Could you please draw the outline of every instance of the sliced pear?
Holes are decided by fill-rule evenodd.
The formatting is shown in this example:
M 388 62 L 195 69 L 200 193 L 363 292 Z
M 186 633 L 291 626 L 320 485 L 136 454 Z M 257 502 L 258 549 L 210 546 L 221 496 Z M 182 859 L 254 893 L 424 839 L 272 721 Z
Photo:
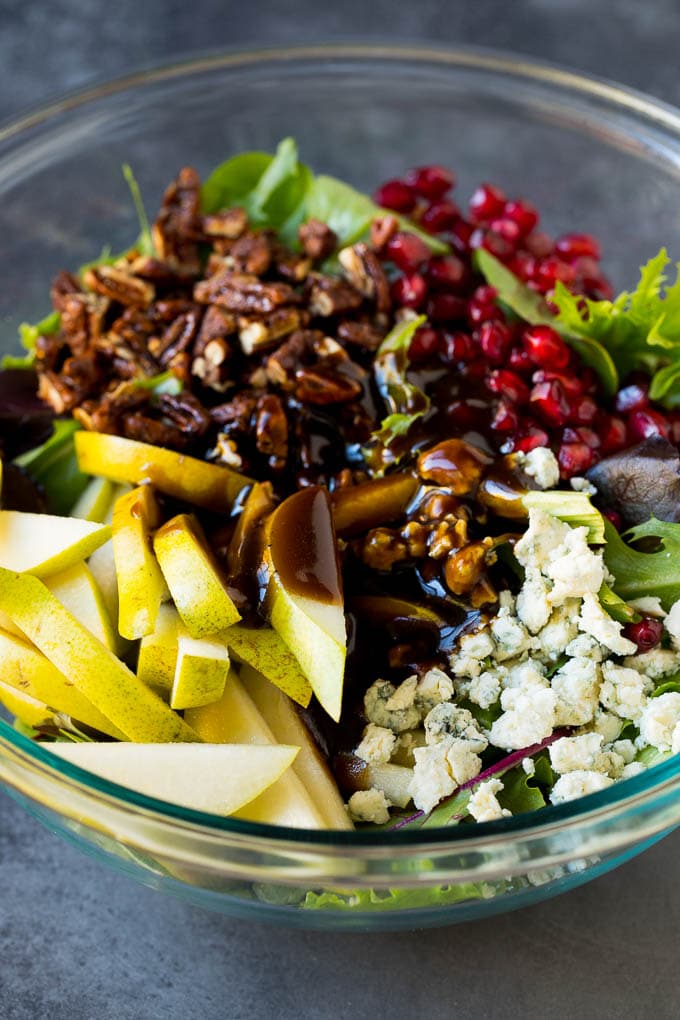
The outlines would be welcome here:
M 46 579 L 45 584 L 66 609 L 88 629 L 92 634 L 112 651 L 116 649 L 116 635 L 101 592 L 91 571 L 85 563 L 79 563 Z
M 70 716 L 77 721 L 117 739 L 125 739 L 125 735 L 82 694 L 79 689 L 40 652 L 28 642 L 7 633 L 0 632 L 0 675 L 3 683 L 47 706 L 54 711 Z
M 112 540 L 110 539 L 90 556 L 88 564 L 102 595 L 109 617 L 113 622 L 117 623 L 119 610 L 118 597 L 118 589 Z M 115 485 L 111 500 L 106 510 L 104 518 L 104 523 L 112 525 L 113 511 L 116 500 L 125 493 L 131 491 L 131 487 L 127 485 Z M 116 652 L 122 656 L 128 647 L 128 642 L 116 633 Z
M 0 702 L 15 718 L 28 727 L 38 729 L 53 722 L 54 714 L 45 704 L 18 690 L 0 681 Z
M 238 520 L 227 551 L 227 561 L 230 574 L 237 577 L 249 563 L 252 557 L 252 549 L 253 541 L 257 535 L 257 526 L 264 516 L 274 510 L 273 489 L 270 482 L 256 482 L 249 491 Z M 260 559 L 258 554 L 256 562 Z
M 119 633 L 126 639 L 135 640 L 153 632 L 160 604 L 166 591 L 164 578 L 153 552 L 151 534 L 160 524 L 160 511 L 152 489 L 148 486 L 141 486 L 117 498 L 113 512 L 112 538 L 117 581 L 119 606 L 118 625 Z
M 26 641 L 27 640 L 26 636 L 14 623 L 8 615 L 0 611 L 0 630 L 18 637 Z
M 112 503 L 116 486 L 111 480 L 104 478 L 93 478 L 88 484 L 84 491 L 71 509 L 70 516 L 94 522 L 104 523 Z
M 297 660 L 277 632 L 268 627 L 249 627 L 240 623 L 229 627 L 222 636 L 230 651 L 237 661 L 248 664 L 258 671 L 295 701 L 304 707 L 308 705 L 311 698 L 312 690 L 310 683 L 302 672 Z
M 354 535 L 373 527 L 396 520 L 403 515 L 418 486 L 418 481 L 414 476 L 403 473 L 397 473 L 346 488 L 340 488 L 332 493 L 331 498 L 334 524 L 337 534 L 344 536 Z
M 183 626 L 178 634 L 178 643 L 176 667 L 170 699 L 171 708 L 178 710 L 207 705 L 216 701 L 222 696 L 229 671 L 229 654 L 225 644 L 214 638 L 194 639 Z
M 76 518 L 3 510 L 0 513 L 0 566 L 12 571 L 27 572 L 43 577 L 59 572 L 86 558 L 110 538 L 111 530 L 108 526 Z
M 210 551 L 199 524 L 193 516 L 181 514 L 166 523 L 156 534 L 154 540 L 154 550 L 177 610 L 192 637 L 199 638 L 213 635 L 222 631 L 240 619 L 240 615 L 227 590 L 219 568 Z
M 67 679 L 129 739 L 142 742 L 196 741 L 196 735 L 177 714 L 147 687 L 67 610 L 39 579 L 27 574 L 18 574 L 0 567 L 0 607 Z
M 79 431 L 73 436 L 80 470 L 87 474 L 102 476 L 117 482 L 126 482 L 135 485 L 150 483 L 158 490 L 176 498 L 216 512 L 223 512 L 230 509 L 235 499 L 244 488 L 254 481 L 226 467 L 208 463 L 167 449 L 116 436 L 87 431 Z
M 276 743 L 276 739 L 233 670 L 229 675 L 222 698 L 217 702 L 201 708 L 187 710 L 185 719 L 206 743 L 229 743 L 270 745 Z M 278 781 L 239 812 L 238 817 L 253 821 L 299 828 L 326 828 L 323 816 L 292 767 Z
M 137 677 L 165 700 L 169 701 L 175 675 L 178 652 L 178 632 L 182 622 L 174 606 L 163 603 L 160 607 L 154 632 L 141 640 L 137 666 Z
M 340 571 L 328 492 L 320 487 L 309 487 L 290 496 L 270 516 L 264 524 L 265 546 L 263 564 L 267 585 L 264 608 L 273 626 L 295 656 L 319 701 L 336 722 L 340 718 L 346 651 L 346 634 Z
M 254 799 L 279 779 L 291 765 L 297 753 L 297 747 L 280 746 L 185 744 L 180 745 L 127 743 L 54 743 L 48 748 L 56 756 L 119 785 L 128 787 L 144 795 L 167 801 L 191 809 L 224 816 L 232 814 Z
M 299 746 L 300 750 L 292 769 L 298 775 L 322 816 L 328 829 L 352 829 L 353 825 L 349 818 L 337 785 L 299 712 L 288 697 L 280 690 L 273 689 L 271 683 L 256 670 L 245 665 L 240 668 L 240 677 L 244 688 L 273 734 L 275 740 Z

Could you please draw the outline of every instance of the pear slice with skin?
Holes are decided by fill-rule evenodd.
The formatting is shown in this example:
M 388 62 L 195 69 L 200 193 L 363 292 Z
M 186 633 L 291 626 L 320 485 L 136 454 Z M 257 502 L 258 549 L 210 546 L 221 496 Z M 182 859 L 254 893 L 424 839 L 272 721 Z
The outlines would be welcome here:
M 268 627 L 249 627 L 241 623 L 229 627 L 221 636 L 236 660 L 242 663 L 246 663 L 263 674 L 268 680 L 296 702 L 305 707 L 309 704 L 312 692 L 310 683 L 302 672 L 297 660 L 277 632 Z
M 160 604 L 166 591 L 163 575 L 153 552 L 151 534 L 160 525 L 160 511 L 152 489 L 148 486 L 141 486 L 117 498 L 113 511 L 112 539 L 118 591 L 119 612 L 118 617 L 118 629 L 121 636 L 129 640 L 139 639 L 153 632 Z
M 273 734 L 275 740 L 300 746 L 300 750 L 292 769 L 299 777 L 323 818 L 327 828 L 349 830 L 354 829 L 335 781 L 313 738 L 295 706 L 282 690 L 273 689 L 267 678 L 249 666 L 245 665 L 240 668 L 240 678 L 244 688 Z
M 57 573 L 85 559 L 110 538 L 111 530 L 108 526 L 75 518 L 6 510 L 0 510 L 0 566 L 13 571 L 30 573 L 42 577 Z
M 278 745 L 183 744 L 179 745 L 126 743 L 54 743 L 48 749 L 59 758 L 119 785 L 127 787 L 141 794 L 191 809 L 223 816 L 230 815 L 257 797 L 283 775 L 295 759 L 298 748 Z
M 276 738 L 245 690 L 233 669 L 229 675 L 222 698 L 214 704 L 186 711 L 186 720 L 207 743 L 230 743 L 264 745 L 276 744 Z M 325 827 L 324 818 L 295 772 L 294 767 L 284 774 L 278 781 L 239 812 L 238 817 L 248 820 L 291 827 L 319 829 Z
M 104 523 L 110 508 L 114 500 L 114 494 L 117 487 L 111 480 L 104 478 L 93 478 L 88 484 L 86 488 L 74 505 L 70 512 L 70 516 L 94 522 Z
M 93 635 L 110 649 L 115 652 L 117 643 L 116 635 L 103 598 L 92 572 L 85 563 L 79 563 L 46 579 L 45 584 L 66 609 L 84 625 Z
M 143 638 L 140 644 L 137 666 L 137 677 L 165 700 L 169 701 L 175 675 L 178 652 L 178 631 L 182 626 L 180 618 L 174 606 L 170 604 L 161 604 L 159 611 L 154 632 Z
M 38 729 L 44 726 L 53 724 L 54 714 L 45 704 L 18 690 L 0 681 L 0 703 L 20 722 L 33 729 Z
M 176 667 L 170 699 L 170 706 L 176 710 L 191 708 L 206 705 L 219 700 L 223 693 L 230 666 L 229 654 L 225 644 L 214 638 L 195 639 L 191 637 L 185 628 L 181 627 L 178 633 L 178 641 Z
M 130 740 L 143 742 L 197 741 L 197 736 L 181 718 L 147 687 L 73 616 L 68 612 L 39 579 L 0 568 L 0 607 L 66 678 Z
M 219 633 L 240 620 L 240 615 L 231 598 L 197 520 L 192 515 L 182 514 L 173 518 L 157 531 L 154 540 L 155 553 L 176 607 L 191 636 L 195 638 L 207 637 Z
M 0 677 L 5 684 L 48 706 L 51 710 L 66 715 L 87 726 L 117 739 L 125 739 L 125 735 L 104 715 L 40 652 L 26 641 L 0 630 Z
M 177 499 L 220 513 L 229 510 L 242 490 L 253 484 L 253 480 L 226 467 L 213 464 L 163 448 L 117 436 L 87 431 L 78 431 L 73 437 L 80 470 L 87 474 L 102 476 L 114 481 L 136 484 L 150 483 L 158 490 Z
M 340 719 L 346 652 L 346 633 L 340 572 L 329 497 L 326 490 L 318 486 L 304 489 L 287 498 L 266 520 L 264 526 L 264 550 L 261 574 L 267 582 L 264 610 L 272 625 L 294 655 L 322 706 L 336 722 Z

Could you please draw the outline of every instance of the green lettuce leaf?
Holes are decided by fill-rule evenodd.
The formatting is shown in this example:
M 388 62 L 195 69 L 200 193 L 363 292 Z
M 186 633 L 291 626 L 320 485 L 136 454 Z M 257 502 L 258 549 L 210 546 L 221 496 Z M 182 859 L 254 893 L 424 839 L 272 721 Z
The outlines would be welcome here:
M 494 885 L 487 883 L 465 883 L 454 885 L 444 885 L 433 888 L 390 889 L 384 890 L 360 889 L 353 891 L 325 892 L 321 893 L 308 892 L 302 905 L 304 909 L 367 912 L 424 908 L 476 899 L 487 899 L 502 891 L 505 883 L 501 882 Z
M 573 527 L 584 526 L 588 528 L 588 543 L 593 544 L 602 544 L 605 540 L 604 519 L 598 510 L 592 506 L 589 495 L 584 492 L 560 490 L 558 491 L 530 491 L 523 496 L 522 501 L 527 510 L 535 509 L 551 515 Z
M 619 623 L 626 624 L 639 621 L 641 618 L 639 613 L 622 599 L 605 583 L 603 583 L 598 593 L 598 597 L 602 606 L 607 613 L 611 617 Z
M 61 324 L 61 315 L 56 311 L 49 314 L 35 324 L 21 323 L 19 327 L 19 335 L 21 344 L 27 354 L 23 356 L 5 355 L 0 364 L 1 369 L 31 368 L 35 360 L 35 349 L 38 337 L 52 335 L 58 332 Z
M 75 433 L 80 427 L 76 420 L 55 420 L 53 435 L 43 444 L 16 458 L 15 463 L 26 471 L 33 481 L 41 486 L 45 492 L 51 512 L 59 515 L 68 516 L 70 510 L 91 479 L 79 471 L 73 438 Z
M 135 246 L 144 256 L 155 256 L 156 252 L 148 219 L 138 183 L 129 164 L 123 164 L 122 172 L 129 189 L 138 219 L 140 228 L 140 233 Z M 100 260 L 100 264 L 110 259 L 110 249 Z
M 604 524 L 606 543 L 604 550 L 604 559 L 607 567 L 616 579 L 612 589 L 625 601 L 649 595 L 658 596 L 664 609 L 668 611 L 673 603 L 680 598 L 680 524 L 665 522 L 652 517 L 648 522 L 633 527 L 622 535 L 605 519 Z M 642 539 L 652 539 L 655 548 L 651 551 L 639 551 L 628 544 Z

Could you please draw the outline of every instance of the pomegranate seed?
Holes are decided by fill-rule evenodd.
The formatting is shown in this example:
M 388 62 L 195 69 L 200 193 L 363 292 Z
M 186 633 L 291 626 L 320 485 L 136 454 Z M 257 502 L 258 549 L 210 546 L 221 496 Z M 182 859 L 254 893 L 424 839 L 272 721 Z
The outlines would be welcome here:
M 461 430 L 467 430 L 479 428 L 481 424 L 486 422 L 488 414 L 488 407 L 481 408 L 467 401 L 461 400 L 455 400 L 450 403 L 446 410 L 447 417 L 451 425 Z
M 640 383 L 632 383 L 619 390 L 616 396 L 615 403 L 616 410 L 624 414 L 645 409 L 649 405 L 648 392 L 648 385 Z
M 431 258 L 425 270 L 428 283 L 434 288 L 444 288 L 463 289 L 470 281 L 470 271 L 463 261 L 453 254 L 448 256 Z
M 469 300 L 467 308 L 467 315 L 470 325 L 476 326 L 486 322 L 494 321 L 503 322 L 504 318 L 502 310 L 497 306 L 493 300 L 487 300 L 474 296 Z
M 442 357 L 444 361 L 453 363 L 458 362 L 469 362 L 474 358 L 476 353 L 475 346 L 470 336 L 463 332 L 445 332 L 442 337 L 441 350 Z
M 536 365 L 549 370 L 558 370 L 567 366 L 570 359 L 570 353 L 569 349 L 558 333 L 548 325 L 535 325 L 525 330 L 522 336 L 522 341 L 527 354 Z
M 467 303 L 465 299 L 449 293 L 439 293 L 433 295 L 428 302 L 427 307 L 427 315 L 432 321 L 441 322 L 459 321 L 465 319 L 467 310 Z
M 626 425 L 622 419 L 614 416 L 607 415 L 603 415 L 598 422 L 598 430 L 601 440 L 601 446 L 603 455 L 607 455 L 615 453 L 625 448 L 627 439 Z
M 601 275 L 594 278 L 587 278 L 582 281 L 583 290 L 587 296 L 594 300 L 613 300 L 614 290 L 611 284 L 606 277 Z
M 537 258 L 542 258 L 552 253 L 554 247 L 552 237 L 541 231 L 532 231 L 525 239 L 524 246 L 529 253 Z
M 573 266 L 554 256 L 550 255 L 542 259 L 538 262 L 534 279 L 538 282 L 541 287 L 547 290 L 553 289 L 556 283 L 560 281 L 566 285 L 574 281 L 576 274 Z
M 498 369 L 491 372 L 486 380 L 486 386 L 492 392 L 497 394 L 518 405 L 522 405 L 528 402 L 530 393 L 529 388 L 525 382 L 513 372 L 506 369 Z
M 595 419 L 598 412 L 598 406 L 591 396 L 578 396 L 573 398 L 569 399 L 569 422 L 578 425 L 590 425 Z
M 508 367 L 516 373 L 530 375 L 534 366 L 526 351 L 522 347 L 514 346 L 510 352 L 508 359 Z
M 412 169 L 406 176 L 407 183 L 415 192 L 431 201 L 441 198 L 445 194 L 455 185 L 454 175 L 447 169 L 439 165 L 429 165 Z
M 402 181 L 396 179 L 385 182 L 374 194 L 374 201 L 381 207 L 407 214 L 413 210 L 417 201 L 415 193 L 409 185 Z
M 541 369 L 534 371 L 532 378 L 534 384 L 542 382 L 556 380 L 560 382 L 566 394 L 569 398 L 574 398 L 582 395 L 584 391 L 583 383 L 578 377 L 567 374 Z
M 469 223 L 463 219 L 459 219 L 450 227 L 452 245 L 460 252 L 465 253 L 470 250 L 470 240 L 475 228 Z
M 433 203 L 423 214 L 420 221 L 422 227 L 431 233 L 439 233 L 452 230 L 460 218 L 460 210 L 452 201 L 443 201 L 441 202 Z
M 597 240 L 592 235 L 573 233 L 571 234 L 566 234 L 556 240 L 555 247 L 556 251 L 569 260 L 581 257 L 589 257 L 599 261 L 601 254 L 601 249 Z
M 536 268 L 536 261 L 534 257 L 525 253 L 520 251 L 515 254 L 508 264 L 508 268 L 517 276 L 523 280 L 528 280 L 534 275 Z
M 417 273 L 412 273 L 402 276 L 394 281 L 391 288 L 391 293 L 393 300 L 398 306 L 419 309 L 427 296 L 427 285 L 423 276 Z
M 576 273 L 583 278 L 598 278 L 601 274 L 599 263 L 593 258 L 589 256 L 579 256 L 573 260 L 573 266 Z
M 622 526 L 622 518 L 620 513 L 613 509 L 608 508 L 601 511 L 602 515 L 615 527 L 617 531 L 620 531 Z
M 520 435 L 515 439 L 514 449 L 522 452 L 527 453 L 536 448 L 549 446 L 549 437 L 547 432 L 539 425 L 531 419 L 525 420 Z
M 595 460 L 594 451 L 584 443 L 562 443 L 559 448 L 557 457 L 560 468 L 561 479 L 568 479 L 574 476 L 581 476 L 592 466 Z
M 663 624 L 661 621 L 647 617 L 636 623 L 627 624 L 623 629 L 623 635 L 629 640 L 634 642 L 637 646 L 638 652 L 646 652 L 656 647 L 660 642 L 663 635 Z
M 492 321 L 483 323 L 479 332 L 479 339 L 480 345 L 489 362 L 494 363 L 500 363 L 504 361 L 511 346 L 512 336 L 509 329 L 504 323 Z
M 513 432 L 517 429 L 519 419 L 516 409 L 507 401 L 501 400 L 498 404 L 494 417 L 490 424 L 490 428 L 495 431 L 504 433 Z
M 429 258 L 430 252 L 425 242 L 415 235 L 407 232 L 397 232 L 386 244 L 386 255 L 396 266 L 404 272 L 415 272 L 419 266 Z
M 582 426 L 574 428 L 569 426 L 563 430 L 562 437 L 562 442 L 567 444 L 574 443 L 584 443 L 592 450 L 599 450 L 601 444 L 601 440 L 599 436 L 593 429 Z
M 670 424 L 663 414 L 653 409 L 650 408 L 633 412 L 628 416 L 627 423 L 628 440 L 632 443 L 636 443 L 653 436 L 661 436 L 668 438 L 670 431 Z
M 502 261 L 510 259 L 514 253 L 514 245 L 509 242 L 505 238 L 491 230 L 486 230 L 480 227 L 475 230 L 471 236 L 469 244 L 472 250 L 483 248 L 488 251 L 498 259 Z
M 519 227 L 513 220 L 501 218 L 491 221 L 490 226 L 491 231 L 497 234 L 515 247 L 519 241 L 521 236 Z
M 413 362 L 418 362 L 427 360 L 433 357 L 438 353 L 440 342 L 440 334 L 435 330 L 427 326 L 422 326 L 415 333 L 409 347 L 409 359 Z
M 561 384 L 557 380 L 535 384 L 531 392 L 530 401 L 534 410 L 545 423 L 553 427 L 563 426 L 566 422 L 569 411 L 569 407 Z
M 520 200 L 506 202 L 503 211 L 503 216 L 516 224 L 522 238 L 531 233 L 538 223 L 539 217 L 537 211 L 529 203 Z
M 506 199 L 504 194 L 501 190 L 490 184 L 484 183 L 477 188 L 470 199 L 469 208 L 471 217 L 478 222 L 484 222 L 499 217 L 503 211 Z

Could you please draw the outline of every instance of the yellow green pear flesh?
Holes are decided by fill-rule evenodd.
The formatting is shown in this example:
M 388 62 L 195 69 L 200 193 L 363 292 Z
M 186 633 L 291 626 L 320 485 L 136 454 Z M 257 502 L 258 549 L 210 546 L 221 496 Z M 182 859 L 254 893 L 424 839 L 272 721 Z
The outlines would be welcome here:
M 222 699 L 208 706 L 187 710 L 185 718 L 206 743 L 228 743 L 266 745 L 276 744 L 277 740 L 246 691 L 233 669 L 229 674 Z M 297 774 L 294 761 L 292 768 L 268 789 L 237 813 L 239 817 L 247 820 L 296 828 L 321 829 L 326 827 L 324 817 Z
M 6 510 L 0 510 L 0 566 L 13 571 L 30 573 L 43 577 L 59 572 L 86 558 L 109 539 L 112 531 L 108 526 L 75 518 Z
M 176 667 L 170 699 L 171 708 L 178 710 L 207 705 L 218 700 L 223 693 L 229 670 L 230 663 L 227 647 L 222 642 L 212 639 L 194 639 L 186 632 L 179 632 Z
M 224 816 L 230 815 L 254 799 L 279 779 L 294 761 L 298 748 L 280 745 L 184 744 L 179 745 L 127 743 L 60 743 L 50 745 L 49 750 L 60 758 L 116 784 L 129 788 L 143 795 L 172 803 L 188 809 Z
M 307 707 L 311 699 L 312 687 L 302 671 L 296 658 L 276 631 L 267 627 L 256 628 L 248 627 L 243 624 L 235 624 L 227 629 L 222 636 L 230 651 L 239 662 L 246 663 L 264 675 L 270 682 L 303 707 Z
M 231 509 L 235 499 L 244 488 L 254 481 L 226 467 L 208 463 L 170 450 L 117 436 L 87 431 L 78 431 L 73 437 L 80 470 L 87 474 L 102 476 L 119 483 L 126 482 L 135 485 L 150 483 L 158 490 L 176 498 L 219 513 Z
M 192 741 L 199 739 L 189 726 L 143 683 L 104 645 L 99 641 L 63 606 L 40 580 L 28 574 L 18 574 L 0 567 L 0 607 L 66 678 L 130 740 L 142 742 Z
M 64 607 L 98 639 L 112 651 L 116 650 L 117 641 L 115 631 L 107 610 L 102 594 L 89 567 L 83 563 L 79 563 L 68 569 L 45 579 L 46 585 Z
M 38 728 L 53 723 L 54 714 L 45 704 L 14 688 L 0 681 L 0 702 L 18 721 L 31 728 Z
M 119 602 L 118 626 L 119 634 L 129 640 L 139 639 L 153 632 L 159 608 L 166 589 L 164 578 L 153 552 L 151 534 L 160 524 L 160 512 L 153 492 L 149 486 L 141 486 L 120 496 L 116 501 L 113 512 L 112 536 Z
M 125 735 L 80 692 L 78 688 L 39 651 L 32 645 L 13 635 L 0 631 L 0 677 L 2 682 L 46 705 L 53 711 L 69 716 L 78 722 L 117 739 L 125 739 Z
M 207 637 L 221 632 L 240 619 L 240 615 L 229 594 L 196 520 L 189 515 L 181 514 L 169 521 L 157 531 L 154 540 L 154 550 L 177 610 L 191 636 L 195 638 Z
M 244 664 L 240 669 L 240 678 L 244 688 L 270 729 L 276 742 L 300 746 L 300 751 L 292 768 L 302 782 L 323 818 L 327 828 L 350 830 L 354 828 L 336 784 L 309 731 L 292 702 L 281 690 L 273 689 L 269 681 L 256 670 Z
M 172 604 L 162 604 L 159 609 L 156 625 L 153 633 L 143 638 L 140 644 L 137 666 L 137 677 L 165 700 L 169 700 L 174 680 L 177 662 L 179 629 L 182 625 L 179 615 Z
M 70 516 L 94 522 L 104 523 L 114 497 L 116 486 L 111 480 L 104 478 L 93 478 L 89 483 L 70 511 Z

